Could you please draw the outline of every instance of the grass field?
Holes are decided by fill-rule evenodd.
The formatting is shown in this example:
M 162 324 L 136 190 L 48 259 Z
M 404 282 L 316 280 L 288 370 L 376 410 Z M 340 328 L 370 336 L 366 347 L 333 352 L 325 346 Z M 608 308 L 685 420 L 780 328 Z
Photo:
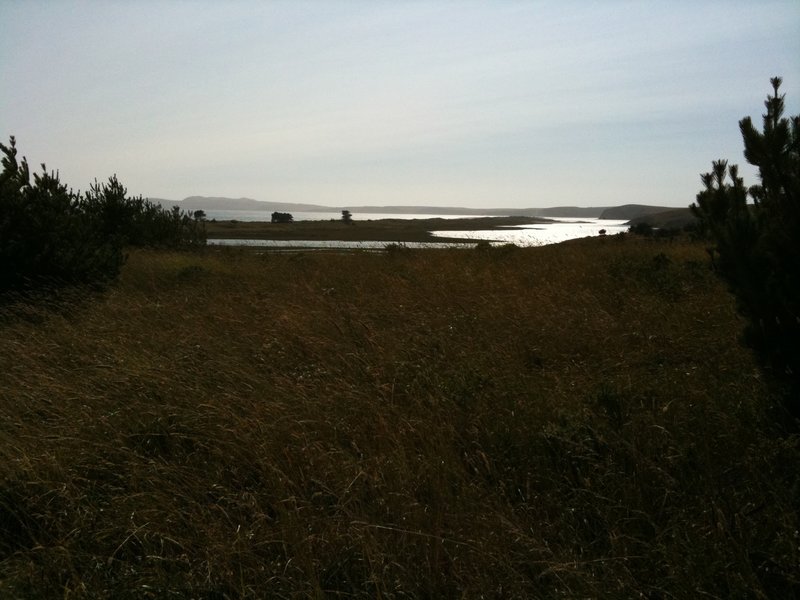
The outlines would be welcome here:
M 197 253 L 133 252 L 118 283 L 102 294 L 5 304 L 0 319 L 0 597 L 13 598 L 794 598 L 800 594 L 800 442 L 776 429 L 771 399 L 751 355 L 736 342 L 742 325 L 730 296 L 710 272 L 702 245 L 641 239 L 628 235 L 589 239 L 538 248 L 275 254 L 220 248 Z

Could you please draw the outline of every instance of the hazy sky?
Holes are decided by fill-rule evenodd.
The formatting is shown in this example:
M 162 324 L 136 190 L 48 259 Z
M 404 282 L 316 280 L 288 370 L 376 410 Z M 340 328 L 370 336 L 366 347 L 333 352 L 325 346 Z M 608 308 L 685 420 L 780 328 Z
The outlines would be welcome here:
M 770 76 L 783 75 L 788 113 L 800 113 L 800 1 L 688 1 L 418 2 L 346 0 L 267 2 L 59 2 L 0 0 L 0 137 L 16 136 L 19 150 L 32 164 L 60 170 L 63 181 L 78 190 L 116 173 L 132 194 L 172 199 L 198 194 L 332 205 L 389 204 L 483 207 L 499 206 L 608 205 L 638 202 L 674 206 L 689 205 L 700 187 L 699 175 L 718 157 L 744 164 L 738 120 L 749 114 L 760 123 Z

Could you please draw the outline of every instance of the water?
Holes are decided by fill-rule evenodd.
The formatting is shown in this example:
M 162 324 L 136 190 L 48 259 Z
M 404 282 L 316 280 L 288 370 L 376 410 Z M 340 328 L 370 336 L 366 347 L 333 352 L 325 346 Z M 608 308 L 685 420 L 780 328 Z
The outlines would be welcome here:
M 576 219 L 554 219 L 555 223 L 524 225 L 511 228 L 501 227 L 489 230 L 467 231 L 432 231 L 433 234 L 454 238 L 488 240 L 492 240 L 498 243 L 507 244 L 512 243 L 522 247 L 543 245 L 562 242 L 571 239 L 601 235 L 600 231 L 605 229 L 606 235 L 613 235 L 617 233 L 627 231 L 626 220 Z
M 625 220 L 577 219 L 562 218 L 550 223 L 517 226 L 513 228 L 502 227 L 488 230 L 450 231 L 434 231 L 433 234 L 445 237 L 474 240 L 476 244 L 480 240 L 491 241 L 494 245 L 513 244 L 523 247 L 537 246 L 561 242 L 566 240 L 599 235 L 601 230 L 605 230 L 607 236 L 628 230 Z M 382 241 L 367 241 L 353 242 L 343 241 L 263 240 L 219 239 L 207 241 L 213 245 L 238 245 L 274 248 L 299 248 L 322 249 L 326 248 L 379 250 L 393 244 L 414 248 L 474 247 L 473 243 L 414 242 L 398 243 Z M 383 218 L 401 218 L 394 215 L 384 215 Z M 451 215 L 446 218 L 456 218 Z

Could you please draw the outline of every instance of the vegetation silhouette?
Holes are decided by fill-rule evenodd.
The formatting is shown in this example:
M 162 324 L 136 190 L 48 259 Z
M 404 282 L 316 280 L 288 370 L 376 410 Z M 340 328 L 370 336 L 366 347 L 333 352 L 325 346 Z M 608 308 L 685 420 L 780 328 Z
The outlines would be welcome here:
M 271 223 L 289 223 L 293 222 L 293 216 L 289 213 L 277 212 L 273 212 L 271 216 Z
M 652 236 L 654 233 L 654 228 L 649 223 L 645 222 L 641 222 L 630 226 L 629 229 L 629 233 L 631 233 L 648 237 Z
M 57 172 L 48 172 L 44 164 L 41 174 L 33 174 L 33 183 L 26 158 L 18 162 L 15 139 L 12 135 L 9 146 L 0 144 L 3 154 L 0 178 L 0 291 L 34 287 L 51 286 L 57 283 L 99 284 L 116 277 L 124 260 L 120 240 L 108 236 L 103 226 L 97 222 L 98 214 L 85 211 L 81 206 L 78 195 L 61 183 Z
M 744 342 L 754 350 L 769 378 L 787 399 L 786 406 L 793 417 L 800 417 L 800 266 L 800 116 L 784 117 L 784 96 L 778 92 L 783 79 L 771 78 L 772 92 L 765 101 L 766 112 L 763 116 L 763 132 L 755 128 L 749 116 L 739 122 L 744 144 L 744 158 L 758 169 L 760 184 L 746 187 L 736 165 L 730 165 L 723 159 L 713 161 L 711 171 L 700 176 L 704 187 L 690 207 L 699 220 L 699 232 L 713 241 L 714 246 L 709 249 L 714 269 L 726 282 L 736 298 L 739 311 L 748 320 L 743 335 Z
M 26 158 L 18 161 L 15 137 L 11 135 L 9 145 L 0 144 L 3 156 L 0 177 L 0 292 L 52 288 L 73 284 L 100 286 L 116 278 L 125 259 L 124 249 L 129 246 L 178 248 L 205 245 L 204 220 L 191 217 L 178 209 L 168 211 L 140 197 L 131 197 L 115 175 L 105 183 L 94 182 L 84 194 L 75 192 L 60 181 L 58 172 L 49 171 L 43 163 L 41 174 L 33 173 L 33 182 Z

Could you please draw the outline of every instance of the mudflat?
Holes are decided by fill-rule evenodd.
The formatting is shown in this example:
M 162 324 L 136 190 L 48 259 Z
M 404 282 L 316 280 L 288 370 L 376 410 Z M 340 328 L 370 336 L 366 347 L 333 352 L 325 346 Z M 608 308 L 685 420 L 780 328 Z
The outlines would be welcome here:
M 232 221 L 210 221 L 205 224 L 208 239 L 311 240 L 374 241 L 399 242 L 469 242 L 469 240 L 431 235 L 430 231 L 448 231 L 485 230 L 499 227 L 510 228 L 533 224 L 553 222 L 549 219 L 526 217 L 478 217 L 476 218 L 450 219 L 439 218 L 421 219 L 385 219 L 361 221 L 355 219 L 348 224 L 340 220 L 318 221 L 299 221 L 291 223 L 254 222 Z

